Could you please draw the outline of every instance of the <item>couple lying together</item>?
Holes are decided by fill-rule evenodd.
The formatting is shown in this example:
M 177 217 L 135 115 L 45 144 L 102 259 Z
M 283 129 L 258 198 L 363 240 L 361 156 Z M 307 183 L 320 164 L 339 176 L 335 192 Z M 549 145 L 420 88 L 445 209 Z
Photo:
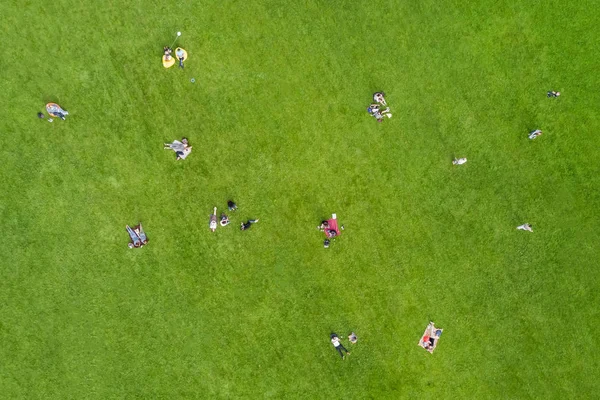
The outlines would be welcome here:
M 148 241 L 147 237 L 142 227 L 141 223 L 133 229 L 128 225 L 126 225 L 126 229 L 129 234 L 131 241 L 128 245 L 129 248 L 138 248 L 144 246 Z
M 181 141 L 175 140 L 171 143 L 164 143 L 164 150 L 173 150 L 176 154 L 176 160 L 184 159 L 190 154 L 192 150 L 192 146 L 189 146 L 188 139 L 184 137 Z

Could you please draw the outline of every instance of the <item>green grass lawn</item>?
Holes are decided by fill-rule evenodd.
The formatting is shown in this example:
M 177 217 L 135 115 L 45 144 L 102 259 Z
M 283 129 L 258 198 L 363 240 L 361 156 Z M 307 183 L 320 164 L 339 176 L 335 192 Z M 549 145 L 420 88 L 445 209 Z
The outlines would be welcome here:
M 600 157 L 599 5 L 591 1 L 431 1 L 161 1 L 7 1 L 0 17 L 5 49 L 0 71 L 4 117 L 0 121 L 0 397 L 8 399 L 263 399 L 588 399 L 598 396 L 600 360 L 598 353 Z M 185 69 L 163 69 L 159 57 L 179 29 L 183 34 L 178 43 L 190 52 Z M 334 211 L 346 229 L 327 251 L 315 226 Z M 365 111 L 376 90 L 385 90 L 394 117 L 378 125 Z M 231 225 L 210 233 L 207 219 L 214 205 L 223 211 L 229 198 L 239 203 Z M 416 345 L 429 319 L 445 330 L 436 352 L 431 355 Z M 143 223 L 151 242 L 142 249 L 128 250 L 125 224 Z M 183 163 L 162 148 L 162 143 L 188 136 L 194 151 Z M 44 122 L 34 116 L 50 100 L 70 111 L 67 121 Z M 332 330 L 353 353 L 343 362 L 328 341 Z M 261 218 L 250 231 L 239 232 L 238 223 L 248 218 Z M 360 342 L 351 347 L 345 338 L 350 331 L 356 331 Z M 534 225 L 534 234 L 514 229 L 525 221 Z M 545 134 L 530 142 L 526 134 L 539 127 Z M 454 156 L 469 158 L 463 167 L 450 164 Z M 559 99 L 545 98 L 551 89 L 563 92 Z

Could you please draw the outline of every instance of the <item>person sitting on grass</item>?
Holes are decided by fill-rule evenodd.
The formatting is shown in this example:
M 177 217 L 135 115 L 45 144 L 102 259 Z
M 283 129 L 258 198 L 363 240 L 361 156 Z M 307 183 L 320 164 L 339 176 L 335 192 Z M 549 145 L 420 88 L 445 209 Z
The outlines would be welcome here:
M 164 143 L 164 150 L 173 150 L 176 154 L 176 160 L 184 159 L 190 154 L 192 150 L 192 146 L 189 146 L 188 139 L 184 137 L 181 141 L 175 140 L 171 143 Z
M 242 231 L 247 230 L 251 228 L 252 224 L 256 223 L 260 220 L 256 219 L 251 219 L 247 221 L 249 222 L 244 223 L 244 222 L 241 223 L 241 227 L 240 228 Z
M 215 232 L 217 228 L 217 217 L 216 213 L 217 211 L 217 207 L 214 207 L 213 212 L 210 216 L 209 219 L 209 229 L 213 232 Z
M 333 229 L 327 229 L 325 232 L 327 237 L 331 239 L 331 238 L 335 238 L 337 235 L 337 231 Z
M 322 232 L 329 228 L 329 224 L 328 221 L 322 221 L 320 225 L 320 226 L 317 227 L 318 230 Z
M 348 355 L 350 355 L 350 352 L 342 345 L 338 336 L 334 333 L 330 334 L 331 342 L 334 346 L 334 347 L 338 352 L 342 359 L 345 359 L 345 357 L 342 351 L 343 351 Z
M 354 332 L 350 332 L 352 333 L 348 336 L 348 341 L 349 339 L 350 343 L 355 344 L 357 343 L 357 337 L 355 333 Z
M 129 248 L 137 248 L 141 247 L 142 243 L 141 239 L 129 225 L 126 225 L 126 229 L 130 237 L 131 241 L 128 245 Z
M 46 104 L 46 110 L 50 116 L 58 118 L 65 120 L 67 115 L 69 115 L 69 112 L 63 109 L 58 104 L 54 103 L 50 103 Z
M 382 122 L 385 116 L 389 118 L 393 117 L 392 116 L 390 112 L 390 108 L 388 107 L 384 110 L 382 112 L 377 104 L 371 104 L 367 110 L 371 116 L 373 116 L 378 122 Z
M 237 207 L 236 203 L 231 200 L 230 200 L 227 202 L 229 211 L 234 211 L 238 208 Z
M 426 328 L 424 333 L 421 338 L 418 345 L 426 350 L 432 354 L 436 347 L 443 330 L 435 327 L 434 323 L 435 322 L 431 321 Z
M 163 52 L 164 54 L 165 60 L 169 60 L 171 59 L 172 49 L 170 47 L 166 46 L 163 48 Z
M 139 225 L 134 228 L 134 232 L 137 234 L 140 239 L 142 243 L 141 245 L 143 246 L 143 245 L 147 244 L 148 240 L 146 235 L 144 231 L 141 222 Z
M 373 100 L 377 103 L 384 105 L 382 106 L 387 106 L 387 104 L 384 97 L 386 95 L 382 92 L 375 92 L 373 96 Z
M 325 239 L 323 243 L 324 248 L 327 249 L 330 247 L 330 241 L 329 239 Z
M 220 224 L 222 227 L 227 226 L 230 222 L 229 218 L 225 214 L 221 214 L 220 220 Z

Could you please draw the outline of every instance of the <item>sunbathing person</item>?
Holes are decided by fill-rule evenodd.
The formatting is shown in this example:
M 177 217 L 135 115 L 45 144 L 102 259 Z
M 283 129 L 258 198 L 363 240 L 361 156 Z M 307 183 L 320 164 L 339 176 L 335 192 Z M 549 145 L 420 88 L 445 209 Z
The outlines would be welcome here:
M 170 47 L 166 46 L 163 48 L 163 52 L 165 60 L 167 60 L 167 61 L 171 59 L 172 49 Z
M 132 248 L 137 247 L 135 248 L 141 247 L 142 243 L 142 241 L 138 235 L 135 232 L 129 225 L 126 225 L 126 229 L 129 234 L 130 238 L 133 241 L 128 244 L 128 248 Z
M 171 143 L 164 143 L 164 150 L 171 150 L 175 151 L 176 155 L 176 160 L 185 159 L 191 152 L 192 148 L 189 144 L 187 138 L 183 137 L 181 141 L 175 140 Z
M 182 50 L 184 49 L 178 47 L 176 50 L 176 56 L 179 62 L 179 66 L 180 68 L 184 68 L 184 66 L 183 62 L 185 61 L 186 55 L 185 50 Z
M 209 226 L 210 230 L 213 232 L 217 229 L 217 218 L 216 214 L 217 210 L 217 207 L 214 207 L 213 214 L 210 215 L 210 219 Z
M 382 122 L 385 116 L 389 117 L 387 118 L 389 118 L 393 117 L 388 106 L 385 110 L 381 111 L 378 105 L 376 104 L 371 104 L 367 110 L 371 116 L 373 116 L 378 122 Z
M 139 225 L 134 228 L 134 231 L 140 239 L 142 243 L 142 246 L 146 244 L 147 244 L 148 240 L 146 235 L 141 224 L 141 222 Z
M 531 140 L 532 140 L 543 134 L 542 130 L 536 129 L 529 134 L 528 138 Z
M 176 161 L 179 160 L 185 159 L 191 152 L 192 151 L 192 147 L 190 146 L 191 147 L 187 147 L 182 151 L 180 151 L 176 152 Z
M 249 222 L 243 223 L 242 221 L 240 229 L 243 230 L 241 231 L 247 230 L 251 228 L 252 224 L 256 223 L 260 220 L 256 219 L 255 220 L 251 219 L 247 221 Z
M 50 103 L 46 104 L 46 109 L 49 114 L 54 117 L 60 118 L 64 120 L 67 119 L 64 117 L 69 114 L 67 110 L 62 109 L 58 104 L 54 103 Z
M 387 106 L 387 104 L 384 97 L 385 94 L 382 92 L 375 92 L 373 96 L 373 100 L 377 103 L 379 103 L 385 106 Z
M 425 331 L 420 341 L 419 340 L 419 345 L 431 353 L 433 352 L 437 345 L 437 341 L 438 341 L 441 335 L 443 330 L 436 328 L 433 322 L 430 322 Z

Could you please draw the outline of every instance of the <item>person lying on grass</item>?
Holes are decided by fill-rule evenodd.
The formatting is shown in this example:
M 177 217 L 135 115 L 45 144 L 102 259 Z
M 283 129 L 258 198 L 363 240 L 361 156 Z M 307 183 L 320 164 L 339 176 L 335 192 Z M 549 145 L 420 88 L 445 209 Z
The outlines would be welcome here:
M 392 115 L 388 106 L 385 110 L 381 111 L 378 105 L 376 104 L 371 104 L 367 109 L 370 115 L 374 117 L 378 122 L 382 122 L 385 116 L 386 116 L 391 119 Z
M 434 322 L 430 320 L 430 322 L 426 328 L 425 331 L 418 344 L 421 348 L 422 347 L 432 354 L 435 349 L 438 341 L 441 335 L 443 330 L 435 327 Z
M 244 222 L 241 223 L 241 227 L 240 228 L 242 231 L 247 230 L 251 228 L 252 224 L 256 223 L 260 220 L 256 219 L 251 219 L 247 221 L 249 222 L 244 223 Z
M 148 240 L 146 235 L 144 231 L 141 222 L 139 225 L 134 228 L 134 231 L 142 242 L 142 246 L 146 244 L 147 244 Z
M 336 333 L 332 333 L 330 336 L 331 340 L 331 342 L 336 350 L 338 352 L 342 359 L 345 359 L 345 356 L 342 351 L 343 351 L 348 355 L 350 355 L 350 353 L 341 343 L 339 338 Z
M 213 232 L 215 232 L 217 228 L 217 218 L 216 214 L 217 210 L 217 207 L 214 207 L 213 212 L 210 216 L 209 219 L 209 229 Z
M 184 50 L 180 48 L 177 48 L 176 51 L 176 56 L 179 62 L 179 66 L 180 68 L 184 68 L 184 63 L 183 65 L 185 54 Z
M 536 129 L 529 134 L 528 138 L 531 140 L 532 140 L 543 134 L 542 130 Z
M 126 225 L 126 229 L 130 237 L 131 241 L 128 245 L 129 248 L 138 248 L 142 246 L 142 241 L 136 232 L 128 225 Z
M 164 150 L 173 150 L 176 154 L 176 160 L 184 159 L 190 154 L 192 150 L 192 146 L 189 146 L 188 139 L 184 137 L 181 141 L 175 140 L 171 143 L 164 143 Z

